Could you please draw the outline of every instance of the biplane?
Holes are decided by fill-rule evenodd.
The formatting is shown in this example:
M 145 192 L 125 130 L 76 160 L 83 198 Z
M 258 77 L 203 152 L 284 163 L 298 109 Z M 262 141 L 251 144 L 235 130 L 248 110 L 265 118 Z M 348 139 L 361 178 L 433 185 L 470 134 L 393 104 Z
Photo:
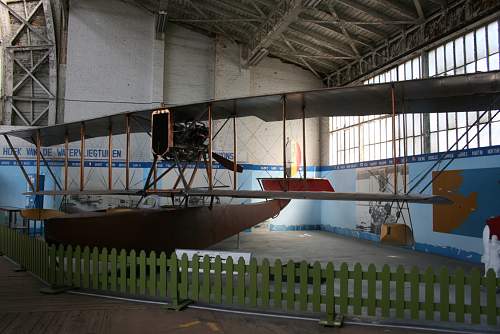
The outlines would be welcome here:
M 26 195 L 68 196 L 73 195 L 124 195 L 141 197 L 141 203 L 147 203 L 147 197 L 153 195 L 172 199 L 172 205 L 156 207 L 147 205 L 125 208 L 115 208 L 70 214 L 46 214 L 45 237 L 48 242 L 53 243 L 134 249 L 172 251 L 177 248 L 203 249 L 279 214 L 291 200 L 300 199 L 335 201 L 399 201 L 408 203 L 445 204 L 450 202 L 446 197 L 406 193 L 352 193 L 336 192 L 328 180 L 306 177 L 305 118 L 334 116 L 389 114 L 394 118 L 399 113 L 427 113 L 476 110 L 499 108 L 500 72 L 488 72 L 475 74 L 353 87 L 320 89 L 316 90 L 208 101 L 182 105 L 167 105 L 157 108 L 127 112 L 82 121 L 2 133 L 11 149 L 31 190 Z M 237 190 L 235 181 L 244 168 L 237 163 L 236 126 L 233 127 L 234 144 L 232 161 L 213 151 L 213 120 L 228 120 L 250 116 L 255 116 L 266 122 L 283 122 L 283 176 L 259 180 L 262 190 Z M 85 155 L 80 153 L 80 189 L 68 189 L 68 143 L 79 143 L 82 153 L 89 138 L 107 137 L 110 153 L 112 148 L 112 137 L 125 134 L 125 188 L 116 190 L 112 184 L 113 156 L 108 153 L 108 189 L 85 189 Z M 143 187 L 132 190 L 130 183 L 130 138 L 132 133 L 147 133 L 150 137 L 153 162 Z M 302 177 L 293 179 L 287 171 L 285 141 L 286 120 L 302 120 Z M 36 180 L 32 183 L 8 137 L 18 137 L 36 145 Z M 41 152 L 41 147 L 65 145 L 64 182 L 59 184 Z M 213 183 L 214 160 L 233 173 L 233 189 L 216 188 Z M 53 191 L 41 191 L 39 181 L 42 160 L 59 188 Z M 158 182 L 174 169 L 179 176 L 174 187 L 167 189 L 157 188 Z M 219 203 L 216 198 L 236 198 L 259 199 L 263 201 L 246 204 Z M 194 187 L 192 183 L 195 173 L 206 173 L 206 185 Z M 170 166 L 158 176 L 156 166 L 158 161 L 168 161 Z M 186 163 L 194 163 L 194 170 L 189 178 L 184 174 Z M 203 198 L 200 205 L 191 205 L 190 198 Z M 394 156 L 392 162 L 396 168 L 397 160 Z

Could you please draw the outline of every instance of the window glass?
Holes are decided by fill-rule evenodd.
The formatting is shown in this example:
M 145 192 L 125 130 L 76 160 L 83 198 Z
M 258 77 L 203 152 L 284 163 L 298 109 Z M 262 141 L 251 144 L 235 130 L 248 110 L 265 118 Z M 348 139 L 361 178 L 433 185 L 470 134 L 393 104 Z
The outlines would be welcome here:
M 441 46 L 437 48 L 436 58 L 437 64 L 437 74 L 439 74 L 445 71 L 445 65 L 444 48 L 445 47 Z
M 420 74 L 420 58 L 418 57 L 412 60 L 412 79 L 417 79 L 421 77 Z
M 488 70 L 487 62 L 487 58 L 483 58 L 477 61 L 477 71 L 480 72 L 487 72 Z
M 465 36 L 465 42 L 466 58 L 466 62 L 469 63 L 475 60 L 475 56 L 474 49 L 475 51 L 474 38 L 474 33 L 472 32 Z
M 415 137 L 414 141 L 415 153 L 414 151 L 415 155 L 423 154 L 422 153 L 422 137 L 420 136 L 416 137 Z
M 494 70 L 498 70 L 500 69 L 499 62 L 499 53 L 497 53 L 495 54 L 490 56 L 489 59 L 489 69 L 490 71 Z
M 478 146 L 477 130 L 477 126 L 474 126 L 470 128 L 468 132 L 468 139 L 469 141 L 468 148 L 477 148 Z
M 408 137 L 407 140 L 407 156 L 411 156 L 414 155 L 414 146 L 413 137 Z
M 456 134 L 457 134 L 456 130 L 448 130 L 448 149 L 451 149 L 456 150 L 456 144 L 455 146 L 456 140 Z
M 405 79 L 407 80 L 411 80 L 412 78 L 412 67 L 411 62 L 406 62 L 405 65 Z
M 428 53 L 429 72 L 429 76 L 433 77 L 436 73 L 436 54 L 434 50 L 433 50 Z
M 495 145 L 500 145 L 500 122 L 493 122 L 491 125 L 492 143 L 490 144 Z
M 467 65 L 466 66 L 466 73 L 474 73 L 476 72 L 475 65 L 476 65 L 475 62 L 473 62 Z
M 448 114 L 448 129 L 451 129 L 456 128 L 456 114 L 452 112 L 451 112 L 449 113 Z
M 455 68 L 454 53 L 453 41 L 448 43 L 447 43 L 445 48 L 446 56 L 446 70 L 449 70 Z
M 495 21 L 488 25 L 488 46 L 489 54 L 491 54 L 495 53 L 499 51 L 499 36 L 498 21 Z
M 490 129 L 489 125 L 482 125 L 480 126 L 479 141 L 479 146 L 482 147 L 489 146 L 490 144 L 489 140 L 490 134 Z
M 437 131 L 438 127 L 437 125 L 438 123 L 437 118 L 437 114 L 435 113 L 431 113 L 430 116 L 430 131 L 433 132 Z
M 438 129 L 441 130 L 446 130 L 447 126 L 447 114 L 445 113 L 439 113 L 438 116 Z
M 467 140 L 467 135 L 465 134 L 466 130 L 465 128 L 461 128 L 457 130 L 457 134 L 459 141 L 457 149 L 460 150 L 464 149 L 466 148 Z
M 412 114 L 408 114 L 406 117 L 406 135 L 409 136 L 413 136 L 413 116 Z
M 477 59 L 485 58 L 487 54 L 486 49 L 486 42 L 485 27 L 483 27 L 476 30 L 476 47 Z
M 468 111 L 467 116 L 468 121 L 467 121 L 469 126 L 474 124 L 476 122 L 477 118 L 477 112 L 469 112 Z
M 430 136 L 430 149 L 432 153 L 434 153 L 438 151 L 438 147 L 437 132 L 432 132 Z
M 404 73 L 405 75 L 404 68 L 404 64 L 402 64 L 398 66 L 398 81 L 404 81 L 405 79 Z
M 460 127 L 465 127 L 466 125 L 466 112 L 458 112 L 457 115 L 457 126 Z
M 462 37 L 456 39 L 454 44 L 455 48 L 455 58 L 456 66 L 458 67 L 464 65 L 464 47 L 463 42 L 464 44 L 464 38 Z
M 442 152 L 448 151 L 447 150 L 447 132 L 445 131 L 441 131 L 439 132 L 438 133 L 439 147 L 439 151 Z

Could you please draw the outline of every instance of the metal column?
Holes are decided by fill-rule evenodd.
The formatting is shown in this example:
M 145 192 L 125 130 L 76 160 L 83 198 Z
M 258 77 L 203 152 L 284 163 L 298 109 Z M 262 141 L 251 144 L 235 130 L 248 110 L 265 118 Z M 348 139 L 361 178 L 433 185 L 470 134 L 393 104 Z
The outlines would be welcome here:
M 305 110 L 306 106 L 305 105 L 305 98 L 303 93 L 302 95 L 302 143 L 303 149 L 302 147 L 303 155 L 303 178 L 305 179 L 307 178 L 307 174 L 306 167 L 307 169 L 306 156 L 306 127 Z
M 110 123 L 108 138 L 108 189 L 111 190 L 112 190 L 112 135 L 113 137 L 112 130 L 112 126 Z
M 397 160 L 396 149 L 396 117 L 395 94 L 394 87 L 394 83 L 391 87 L 391 91 L 392 113 L 392 135 L 393 157 L 393 164 L 394 186 L 394 192 L 396 195 L 398 191 L 397 184 L 397 163 L 396 158 Z
M 286 95 L 283 95 L 282 100 L 282 109 L 283 121 L 282 119 L 283 125 L 283 136 L 282 140 L 283 144 L 283 178 L 285 179 L 287 178 L 286 157 L 286 107 L 287 109 L 286 102 Z
M 125 166 L 126 170 L 125 181 L 125 189 L 129 191 L 130 181 L 130 173 L 129 169 L 130 155 L 130 115 L 128 114 L 124 117 L 126 117 L 126 157 Z
M 85 154 L 85 125 L 82 121 L 80 129 L 80 142 L 81 140 L 80 147 L 80 191 L 84 191 L 84 174 Z
M 213 189 L 212 172 L 213 174 L 212 163 L 213 160 L 212 155 L 212 105 L 211 102 L 208 106 L 208 131 L 209 131 L 208 135 L 209 139 L 208 146 L 208 166 L 207 171 L 208 173 L 207 178 L 208 176 L 209 189 L 211 190 Z
M 69 142 L 68 135 L 67 131 L 65 135 L 64 154 L 65 154 L 64 159 L 64 190 L 67 191 L 68 189 L 68 174 L 69 154 Z

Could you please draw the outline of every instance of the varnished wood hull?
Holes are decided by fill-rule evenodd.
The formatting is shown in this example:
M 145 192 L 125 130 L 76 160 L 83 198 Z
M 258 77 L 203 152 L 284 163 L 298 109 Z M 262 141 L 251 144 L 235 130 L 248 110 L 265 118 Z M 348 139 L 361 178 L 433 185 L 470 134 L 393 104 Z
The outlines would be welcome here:
M 45 225 L 45 237 L 47 242 L 58 244 L 103 247 L 121 249 L 150 250 L 171 252 L 178 248 L 202 249 L 210 246 L 277 215 L 288 204 L 289 200 L 271 200 L 263 202 L 241 205 L 215 205 L 211 208 L 207 207 L 195 207 L 191 208 L 154 210 L 144 209 L 127 209 L 122 211 L 106 212 L 93 212 L 69 215 L 48 220 Z

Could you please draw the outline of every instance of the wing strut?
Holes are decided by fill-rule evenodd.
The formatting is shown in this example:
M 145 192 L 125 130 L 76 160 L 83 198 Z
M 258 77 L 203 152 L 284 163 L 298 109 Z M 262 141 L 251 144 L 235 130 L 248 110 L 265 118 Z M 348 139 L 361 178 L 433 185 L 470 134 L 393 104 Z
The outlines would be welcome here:
M 7 142 L 7 143 L 13 154 L 17 163 L 21 170 L 32 191 L 35 192 L 35 189 L 33 184 L 29 178 L 29 177 L 16 152 L 8 136 L 4 134 L 5 135 L 3 135 Z

